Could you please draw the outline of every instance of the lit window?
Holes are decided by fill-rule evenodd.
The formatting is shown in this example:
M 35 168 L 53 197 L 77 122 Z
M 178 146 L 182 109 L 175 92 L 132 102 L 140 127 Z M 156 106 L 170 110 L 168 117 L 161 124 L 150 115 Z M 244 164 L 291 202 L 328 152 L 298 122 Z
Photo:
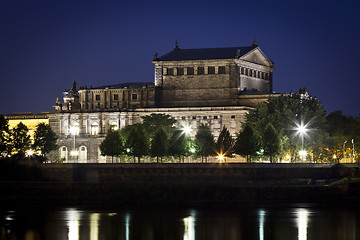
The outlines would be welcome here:
M 212 67 L 208 67 L 208 74 L 215 74 L 215 67 L 211 66 Z
M 97 123 L 93 123 L 91 126 L 91 135 L 97 135 L 99 131 L 99 127 Z

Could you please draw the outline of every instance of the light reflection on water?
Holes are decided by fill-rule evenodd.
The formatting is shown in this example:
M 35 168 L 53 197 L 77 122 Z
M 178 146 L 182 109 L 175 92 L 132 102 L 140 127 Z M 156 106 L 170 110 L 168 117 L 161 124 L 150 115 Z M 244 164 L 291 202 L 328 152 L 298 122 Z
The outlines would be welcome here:
M 310 240 L 314 239 L 319 240 L 323 239 L 329 240 L 336 239 L 353 240 L 360 239 L 360 214 L 357 209 L 349 208 L 342 209 L 332 208 L 323 209 L 311 208 L 277 208 L 273 207 L 261 208 L 202 208 L 198 209 L 166 208 L 142 208 L 121 209 L 114 211 L 95 211 L 72 208 L 60 210 L 52 210 L 42 211 L 33 209 L 9 211 L 9 210 L 0 211 L 0 239 L 17 239 L 34 240 L 38 239 L 67 240 L 99 240 L 108 239 L 131 240 L 141 239 L 158 240 L 164 239 L 185 240 L 202 240 L 223 239 L 230 240 L 244 239 L 267 240 L 274 239 L 278 240 L 287 239 Z
M 301 208 L 299 209 L 297 209 L 296 213 L 297 217 L 296 222 L 297 220 L 298 234 L 298 240 L 307 240 L 307 235 L 308 221 L 309 211 L 305 209 Z

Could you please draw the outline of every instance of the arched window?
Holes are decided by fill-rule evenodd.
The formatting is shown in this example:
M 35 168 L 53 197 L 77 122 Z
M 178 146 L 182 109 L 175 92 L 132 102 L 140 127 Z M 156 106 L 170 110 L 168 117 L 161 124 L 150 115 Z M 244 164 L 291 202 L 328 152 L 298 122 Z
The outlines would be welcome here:
M 111 122 L 110 125 L 110 129 L 114 130 L 118 130 L 118 123 L 116 122 Z
M 97 135 L 99 132 L 99 127 L 97 123 L 93 123 L 92 125 L 91 123 L 91 135 Z
M 79 162 L 86 162 L 87 160 L 87 150 L 86 146 L 80 146 L 79 151 Z
M 68 159 L 68 151 L 66 146 L 61 146 L 59 150 L 60 150 L 60 159 L 65 159 L 66 162 Z

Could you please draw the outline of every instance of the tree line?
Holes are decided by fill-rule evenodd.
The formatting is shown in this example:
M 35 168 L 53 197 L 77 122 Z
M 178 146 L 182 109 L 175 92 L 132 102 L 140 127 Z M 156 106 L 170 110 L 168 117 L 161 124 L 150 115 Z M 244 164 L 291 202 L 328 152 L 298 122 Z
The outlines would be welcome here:
M 48 124 L 43 123 L 39 123 L 36 127 L 33 138 L 32 140 L 30 136 L 28 127 L 21 122 L 11 129 L 9 128 L 8 121 L 4 116 L 5 115 L 0 114 L 0 158 L 14 158 L 20 160 L 24 158 L 26 153 L 29 153 L 29 151 L 34 151 L 34 157 L 40 162 L 46 161 L 46 154 L 52 151 L 57 149 L 56 140 L 57 142 L 57 135 L 51 128 Z
M 337 162 L 343 158 L 344 151 L 348 162 L 353 159 L 357 160 L 357 153 L 359 149 L 360 137 L 360 117 L 355 118 L 344 116 L 340 110 L 327 115 L 319 100 L 315 97 L 304 95 L 302 90 L 297 93 L 270 98 L 267 102 L 259 104 L 256 108 L 249 110 L 241 129 L 233 139 L 225 125 L 216 140 L 208 125 L 201 124 L 196 130 L 195 138 L 191 139 L 184 129 L 172 127 L 177 123 L 171 116 L 162 114 L 152 114 L 143 118 L 143 123 L 127 126 L 121 130 L 110 130 L 99 147 L 103 155 L 114 156 L 128 155 L 133 157 L 135 162 L 144 156 L 155 157 L 157 162 L 162 162 L 164 157 L 176 157 L 180 163 L 187 156 L 193 156 L 206 162 L 209 156 L 232 157 L 236 154 L 245 158 L 247 162 L 263 161 L 276 162 L 315 162 L 322 163 Z M 299 156 L 300 150 L 306 150 L 306 156 Z M 307 130 L 303 133 L 299 133 L 300 126 Z M 348 143 L 344 148 L 344 142 Z
M 208 157 L 216 155 L 230 156 L 230 149 L 234 143 L 228 130 L 224 127 L 221 132 L 218 139 L 216 141 L 208 125 L 202 124 L 197 128 L 195 138 L 190 138 L 189 130 L 189 126 L 183 126 L 179 128 L 175 128 L 176 120 L 172 119 L 170 115 L 162 114 L 153 114 L 143 117 L 143 123 L 130 125 L 120 130 L 110 129 L 107 134 L 104 140 L 100 145 L 100 150 L 102 155 L 113 156 L 111 157 L 125 155 L 133 157 L 134 162 L 140 162 L 140 159 L 145 156 L 150 156 L 155 158 L 157 162 L 163 162 L 164 157 L 173 157 L 180 162 L 184 162 L 184 158 L 191 155 L 202 159 L 202 162 L 207 162 Z

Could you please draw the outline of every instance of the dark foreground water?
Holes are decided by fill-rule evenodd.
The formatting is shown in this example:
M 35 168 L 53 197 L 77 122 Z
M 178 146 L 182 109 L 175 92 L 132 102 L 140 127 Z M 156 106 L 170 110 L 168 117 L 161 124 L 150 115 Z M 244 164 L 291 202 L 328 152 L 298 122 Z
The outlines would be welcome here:
M 311 207 L 298 205 L 290 207 L 235 207 L 231 206 L 223 207 L 198 207 L 194 208 L 174 207 L 118 207 L 114 210 L 94 210 L 74 208 L 65 208 L 41 210 L 35 208 L 7 209 L 3 206 L 0 207 L 0 219 L 1 239 L 25 239 L 76 240 L 80 239 L 89 240 L 117 239 L 126 240 L 149 239 L 159 240 L 163 239 L 170 240 L 180 239 L 185 240 L 250 240 L 254 239 L 265 240 L 290 240 L 294 239 L 303 240 L 333 240 L 353 240 L 360 239 L 360 214 L 358 209 L 350 206 L 342 207 L 335 206 L 329 207 Z

